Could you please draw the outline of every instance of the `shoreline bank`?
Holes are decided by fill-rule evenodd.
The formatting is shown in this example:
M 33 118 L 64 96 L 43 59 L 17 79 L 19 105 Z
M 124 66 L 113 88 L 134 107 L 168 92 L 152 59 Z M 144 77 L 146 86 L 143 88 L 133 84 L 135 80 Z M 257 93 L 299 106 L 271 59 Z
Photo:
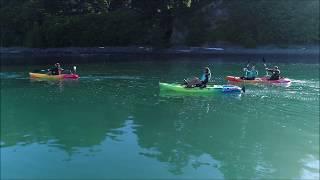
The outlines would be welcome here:
M 145 59 L 152 58 L 156 59 L 161 58 L 161 59 L 176 58 L 214 58 L 219 57 L 242 56 L 251 56 L 252 59 L 266 57 L 272 59 L 281 57 L 283 59 L 292 59 L 292 61 L 300 60 L 298 58 L 304 58 L 311 59 L 306 63 L 319 63 L 319 46 L 295 46 L 297 47 L 284 48 L 264 47 L 260 47 L 252 49 L 239 47 L 179 47 L 164 49 L 156 49 L 149 47 L 95 47 L 83 48 L 77 47 L 55 48 L 30 48 L 12 47 L 8 48 L 0 47 L 0 52 L 1 64 L 17 64 L 11 59 L 23 58 L 34 59 L 42 59 L 40 58 L 51 59 L 62 58 L 67 57 L 72 59 L 76 58 L 81 59 L 88 57 L 101 57 L 109 59 L 124 58 L 134 58 Z M 32 63 L 34 63 L 38 60 L 33 60 Z

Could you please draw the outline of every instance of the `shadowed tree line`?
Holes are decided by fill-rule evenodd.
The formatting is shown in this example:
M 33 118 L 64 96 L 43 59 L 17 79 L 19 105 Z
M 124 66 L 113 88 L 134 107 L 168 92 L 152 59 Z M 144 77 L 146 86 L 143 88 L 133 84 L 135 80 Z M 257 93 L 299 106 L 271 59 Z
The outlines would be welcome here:
M 1 0 L 0 14 L 1 30 L 1 46 L 48 47 L 66 47 L 75 46 L 79 47 L 102 46 L 120 46 L 143 45 L 166 47 L 178 44 L 191 46 L 208 44 L 223 41 L 240 44 L 250 47 L 254 47 L 258 44 L 277 44 L 281 45 L 296 44 L 310 44 L 319 42 L 319 0 L 260 0 L 256 1 L 246 0 L 239 1 L 233 0 L 229 1 L 223 0 L 163 0 L 159 1 L 141 0 L 23 0 Z M 176 35 L 181 37 L 177 44 Z

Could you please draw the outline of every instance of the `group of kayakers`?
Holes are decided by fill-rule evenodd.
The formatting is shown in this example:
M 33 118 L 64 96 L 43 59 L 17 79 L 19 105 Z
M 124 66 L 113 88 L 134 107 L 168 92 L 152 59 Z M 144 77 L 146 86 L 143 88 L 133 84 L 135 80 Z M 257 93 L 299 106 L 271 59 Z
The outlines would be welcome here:
M 245 73 L 244 76 L 240 77 L 241 79 L 246 80 L 256 80 L 254 79 L 258 76 L 258 72 L 255 68 L 255 65 L 252 65 L 250 69 L 248 64 L 248 66 L 247 67 L 243 69 L 244 73 Z M 272 68 L 267 68 L 267 67 L 265 68 L 266 72 L 270 72 L 271 74 L 271 76 L 267 79 L 270 80 L 279 80 L 280 78 L 280 71 L 278 67 L 279 66 L 275 66 Z M 267 74 L 268 76 L 268 73 Z
M 211 78 L 211 71 L 209 67 L 205 67 L 202 75 L 200 78 L 196 77 L 195 77 L 191 79 L 184 79 L 183 85 L 184 84 L 186 88 L 191 88 L 196 87 L 205 88 Z M 248 63 L 247 67 L 243 68 L 244 74 L 240 79 L 245 80 L 254 80 L 257 78 L 258 74 L 258 70 L 256 70 L 255 65 L 250 66 Z M 264 63 L 268 79 L 266 80 L 279 80 L 280 78 L 280 71 L 278 66 L 274 66 L 273 68 L 267 68 L 265 64 Z M 65 70 L 61 67 L 60 63 L 55 63 L 53 67 L 47 70 L 48 71 L 47 75 L 60 75 Z M 75 69 L 76 67 L 74 66 L 74 71 L 69 70 L 72 75 L 76 70 Z M 267 73 L 271 73 L 270 77 Z
M 210 67 L 205 67 L 202 75 L 201 78 L 195 77 L 191 79 L 184 79 L 184 84 L 186 88 L 198 87 L 202 88 L 206 87 L 207 83 L 210 81 L 211 77 L 211 70 L 208 68 Z M 258 74 L 258 70 L 255 69 L 255 65 L 252 65 L 251 68 L 248 64 L 246 68 L 243 68 L 244 74 L 241 78 L 240 76 L 241 79 L 246 80 L 254 80 L 257 78 Z M 269 68 L 265 67 L 265 71 L 266 69 L 268 79 L 266 80 L 279 80 L 280 78 L 280 71 L 278 66 L 274 66 L 273 68 Z M 268 77 L 268 72 L 272 74 L 269 76 Z

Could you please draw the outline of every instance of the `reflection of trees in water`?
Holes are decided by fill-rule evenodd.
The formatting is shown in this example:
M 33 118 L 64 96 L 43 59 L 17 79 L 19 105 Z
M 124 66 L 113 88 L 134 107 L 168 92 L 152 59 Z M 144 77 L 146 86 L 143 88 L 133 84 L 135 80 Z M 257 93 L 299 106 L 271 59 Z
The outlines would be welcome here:
M 224 109 L 226 106 L 221 104 L 226 102 L 222 102 L 216 99 L 205 101 L 190 99 L 178 99 L 161 100 L 160 105 L 138 107 L 135 112 L 136 123 L 143 125 L 137 128 L 138 143 L 143 148 L 149 149 L 152 152 L 142 153 L 145 156 L 154 158 L 161 162 L 170 163 L 169 171 L 175 174 L 183 174 L 183 169 L 191 163 L 193 168 L 209 164 L 214 169 L 218 169 L 223 173 L 226 178 L 293 177 L 299 177 L 299 165 L 288 167 L 288 160 L 293 164 L 301 158 L 299 157 L 289 157 L 284 153 L 280 153 L 285 156 L 280 163 L 272 158 L 277 156 L 279 149 L 290 152 L 292 147 L 287 147 L 285 142 L 286 138 L 281 136 L 277 139 L 271 139 L 275 136 L 270 136 L 269 132 L 272 127 L 272 123 L 258 120 L 259 115 L 251 115 L 244 106 L 242 111 L 235 111 L 239 106 L 229 108 L 228 110 Z M 212 159 L 217 160 L 217 163 L 212 163 L 212 160 L 205 161 L 197 164 L 192 161 L 197 158 L 205 154 L 210 155 Z M 208 112 L 207 107 L 208 103 L 211 108 Z M 279 170 L 284 168 L 285 172 L 279 172 Z M 277 133 L 281 134 L 284 132 L 280 131 Z M 243 117 L 238 120 L 237 117 Z
M 60 148 L 72 154 L 79 147 L 89 147 L 100 144 L 106 137 L 116 140 L 116 138 L 121 132 L 114 130 L 122 126 L 127 117 L 131 107 L 131 100 L 126 100 L 125 106 L 121 104 L 124 100 L 125 96 L 109 96 L 105 95 L 107 91 L 102 88 L 92 89 L 88 96 L 88 89 L 78 88 L 76 84 L 74 88 L 77 88 L 77 92 L 70 88 L 70 83 L 69 86 L 61 93 L 59 89 L 48 89 L 47 85 L 40 87 L 37 92 L 30 90 L 12 92 L 6 91 L 4 98 L 0 101 L 6 102 L 6 106 L 1 107 L 1 147 L 6 147 L 18 145 L 27 145 L 33 143 L 47 144 L 51 146 Z M 114 91 L 108 93 L 117 93 Z M 20 93 L 20 96 L 15 95 Z
M 85 112 L 78 112 L 69 108 L 67 109 L 75 113 L 68 112 L 68 117 L 64 117 L 67 113 L 60 113 L 56 116 L 63 116 L 61 117 L 56 117 L 54 113 L 49 118 L 47 112 L 35 113 L 24 113 L 24 118 L 21 117 L 17 118 L 7 118 L 5 127 L 2 131 L 2 140 L 4 143 L 4 147 L 11 146 L 21 143 L 26 144 L 35 143 L 43 143 L 58 147 L 72 153 L 74 147 L 87 147 L 99 144 L 108 136 L 114 139 L 118 132 L 112 132 L 112 129 L 121 127 L 126 115 L 119 113 L 115 113 L 110 109 L 106 111 L 105 108 L 88 110 L 91 113 Z M 67 107 L 61 107 L 59 111 Z M 112 112 L 112 118 L 108 115 Z M 106 133 L 111 131 L 111 133 Z
M 158 159 L 161 162 L 169 163 L 170 166 L 168 170 L 174 174 L 183 174 L 182 169 L 188 165 L 190 159 L 190 155 L 194 154 L 199 155 L 198 153 L 197 153 L 192 149 L 186 145 L 181 145 L 183 144 L 179 143 L 176 136 L 170 136 L 171 140 L 166 137 L 162 140 L 156 139 L 160 137 L 159 136 L 155 138 L 154 139 L 154 143 L 150 142 L 149 138 L 152 138 L 150 137 L 148 138 L 149 142 L 143 140 L 139 141 L 141 146 L 144 148 L 155 148 L 156 153 L 152 152 L 147 152 L 141 153 L 142 155 Z M 138 127 L 138 135 L 140 130 Z
M 197 157 L 201 156 L 203 152 L 193 146 L 192 142 L 194 138 L 192 131 L 199 124 L 198 120 L 203 118 L 206 116 L 207 108 L 207 103 L 198 104 L 197 110 L 195 111 L 192 106 L 181 106 L 187 103 L 193 103 L 190 101 L 186 103 L 184 99 L 176 98 L 173 104 L 164 105 L 160 102 L 160 106 L 149 106 L 141 107 L 137 110 L 135 115 L 136 119 L 135 120 L 137 124 L 143 124 L 143 126 L 137 128 L 137 135 L 139 138 L 139 143 L 141 147 L 154 150 L 155 151 L 142 153 L 144 155 L 148 157 L 152 157 L 157 159 L 161 162 L 166 162 L 170 164 L 169 171 L 175 174 L 183 174 L 182 169 L 188 165 L 192 156 Z M 198 111 L 198 108 L 203 108 L 203 111 Z M 197 167 L 197 163 L 193 163 L 194 167 Z M 147 121 L 146 119 L 141 117 L 149 117 Z
M 7 147 L 19 144 L 42 143 L 58 147 L 71 154 L 75 152 L 76 147 L 91 147 L 99 144 L 107 137 L 116 139 L 119 134 L 124 133 L 116 129 L 122 127 L 130 112 L 134 112 L 134 124 L 141 125 L 135 128 L 139 145 L 149 151 L 140 154 L 154 158 L 161 162 L 169 163 L 169 171 L 175 174 L 183 174 L 183 169 L 190 164 L 196 169 L 202 166 L 210 166 L 223 172 L 226 178 L 271 177 L 277 177 L 273 174 L 283 175 L 283 173 L 274 170 L 283 170 L 287 172 L 290 168 L 292 174 L 284 174 L 288 177 L 298 177 L 299 166 L 287 167 L 288 164 L 295 164 L 301 159 L 302 155 L 293 157 L 289 161 L 285 153 L 295 148 L 284 143 L 287 139 L 285 131 L 276 130 L 273 122 L 260 121 L 254 117 L 263 118 L 265 114 L 257 112 L 243 107 L 242 102 L 234 99 L 214 97 L 208 99 L 207 97 L 163 98 L 158 101 L 157 97 L 148 97 L 139 89 L 146 88 L 144 83 L 135 83 L 134 89 L 138 93 L 131 94 L 125 91 L 126 83 L 106 87 L 96 81 L 93 90 L 88 90 L 91 86 L 79 88 L 75 87 L 78 91 L 74 91 L 69 87 L 64 89 L 62 94 L 57 90 L 48 93 L 46 88 L 40 89 L 35 93 L 25 89 L 22 96 L 15 95 L 23 92 L 15 92 L 14 88 L 1 97 L 1 102 L 7 102 L 1 109 L 1 147 Z M 290 137 L 299 143 L 302 148 L 310 145 L 298 135 Z M 193 161 L 204 154 L 211 156 L 211 160 Z M 270 129 L 277 134 L 278 138 L 272 139 L 275 135 L 270 136 Z M 281 120 L 282 114 L 278 112 L 275 122 Z M 209 163 L 213 159 L 220 161 L 216 163 Z M 284 161 L 274 163 L 277 158 Z M 23 101 L 16 100 L 23 97 Z M 239 112 L 238 108 L 242 108 Z

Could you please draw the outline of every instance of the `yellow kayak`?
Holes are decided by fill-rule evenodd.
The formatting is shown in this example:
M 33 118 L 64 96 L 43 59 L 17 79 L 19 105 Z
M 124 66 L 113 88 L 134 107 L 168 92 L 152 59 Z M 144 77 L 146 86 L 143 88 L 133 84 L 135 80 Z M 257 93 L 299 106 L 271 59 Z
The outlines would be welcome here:
M 79 77 L 79 75 L 75 74 L 68 74 L 52 75 L 40 73 L 31 73 L 30 71 L 29 76 L 30 74 L 30 78 L 34 78 L 47 79 L 78 79 Z

